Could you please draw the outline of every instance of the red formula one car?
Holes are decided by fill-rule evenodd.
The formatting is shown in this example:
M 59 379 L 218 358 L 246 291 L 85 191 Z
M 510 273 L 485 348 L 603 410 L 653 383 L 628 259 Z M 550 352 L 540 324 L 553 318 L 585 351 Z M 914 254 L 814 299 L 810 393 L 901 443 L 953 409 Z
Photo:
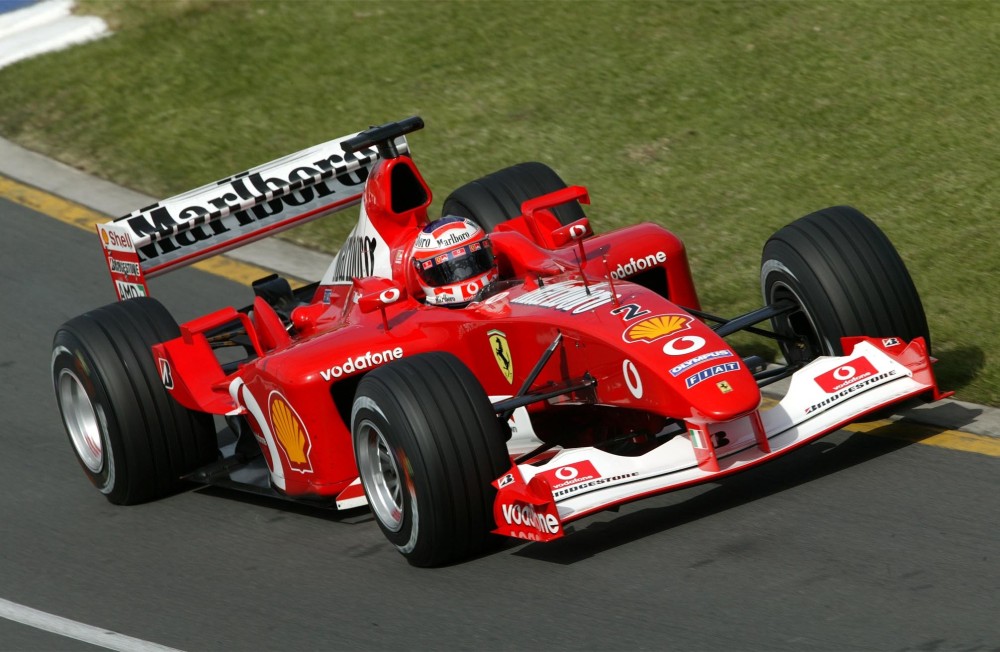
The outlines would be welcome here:
M 431 194 L 408 151 L 405 135 L 424 126 L 413 117 L 310 148 L 126 215 L 97 228 L 120 301 L 72 319 L 55 334 L 52 367 L 56 395 L 75 454 L 92 482 L 114 503 L 133 504 L 168 495 L 188 481 L 226 485 L 346 509 L 369 505 L 386 538 L 414 565 L 438 565 L 481 551 L 493 533 L 537 541 L 561 538 L 570 522 L 622 503 L 725 476 L 778 457 L 858 418 L 914 396 L 941 398 L 932 373 L 926 319 L 908 271 L 885 235 L 858 210 L 841 206 L 815 212 L 777 231 L 764 246 L 761 271 L 763 308 L 724 319 L 702 312 L 680 239 L 649 222 L 595 236 L 583 212 L 587 190 L 566 184 L 539 162 L 515 165 L 465 185 L 445 200 L 442 221 L 427 218 Z M 228 307 L 180 325 L 149 295 L 145 279 L 360 202 L 360 220 L 320 281 L 295 290 L 277 275 L 255 282 L 252 306 Z M 723 338 L 740 330 L 776 340 L 786 360 L 780 367 L 738 354 Z M 777 406 L 762 410 L 761 386 L 790 376 L 790 389 Z

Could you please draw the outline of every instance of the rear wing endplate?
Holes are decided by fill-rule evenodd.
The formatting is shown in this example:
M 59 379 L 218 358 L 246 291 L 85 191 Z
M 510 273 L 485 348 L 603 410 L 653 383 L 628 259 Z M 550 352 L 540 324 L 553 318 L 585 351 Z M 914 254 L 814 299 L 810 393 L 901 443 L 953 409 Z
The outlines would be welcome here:
M 97 225 L 104 253 L 119 300 L 148 295 L 147 279 L 276 233 L 360 203 L 366 180 L 379 156 L 376 147 L 372 146 L 353 152 L 344 152 L 341 143 L 358 135 L 352 134 L 306 149 L 156 203 L 106 223 Z M 399 153 L 409 152 L 405 137 L 400 136 L 395 142 Z

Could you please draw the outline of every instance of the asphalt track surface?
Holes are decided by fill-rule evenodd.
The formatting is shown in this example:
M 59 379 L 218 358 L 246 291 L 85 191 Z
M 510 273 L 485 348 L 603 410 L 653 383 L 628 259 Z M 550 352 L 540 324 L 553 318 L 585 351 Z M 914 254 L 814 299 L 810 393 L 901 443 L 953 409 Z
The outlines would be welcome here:
M 1000 498 L 1000 457 L 907 442 L 906 425 L 885 426 L 867 434 L 838 432 L 772 463 L 722 481 L 639 502 L 577 522 L 574 534 L 552 544 L 512 544 L 469 562 L 434 570 L 412 569 L 389 547 L 364 509 L 338 514 L 212 490 L 194 490 L 149 505 L 113 507 L 88 483 L 73 456 L 55 406 L 49 373 L 51 335 L 64 320 L 114 299 L 95 236 L 0 198 L 0 334 L 0 368 L 4 487 L 0 503 L 0 599 L 163 646 L 187 650 L 491 649 L 862 650 L 1000 650 Z M 219 277 L 188 268 L 153 281 L 152 290 L 182 320 L 233 302 L 249 302 L 249 289 Z M 93 650 L 101 648 L 0 617 L 0 650 Z

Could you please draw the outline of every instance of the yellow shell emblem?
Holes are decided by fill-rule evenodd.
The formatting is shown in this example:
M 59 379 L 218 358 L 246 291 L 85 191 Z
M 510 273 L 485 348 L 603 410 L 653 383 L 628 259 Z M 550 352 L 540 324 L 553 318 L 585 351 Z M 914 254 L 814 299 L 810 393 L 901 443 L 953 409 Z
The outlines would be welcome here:
M 630 326 L 624 333 L 624 339 L 628 342 L 644 341 L 651 342 L 657 339 L 676 332 L 685 329 L 691 321 L 690 317 L 679 315 L 662 315 L 645 319 Z
M 272 397 L 270 405 L 270 418 L 275 438 L 285 453 L 291 469 L 304 473 L 313 471 L 308 456 L 311 447 L 311 443 L 304 426 L 298 416 L 284 398 L 275 393 Z

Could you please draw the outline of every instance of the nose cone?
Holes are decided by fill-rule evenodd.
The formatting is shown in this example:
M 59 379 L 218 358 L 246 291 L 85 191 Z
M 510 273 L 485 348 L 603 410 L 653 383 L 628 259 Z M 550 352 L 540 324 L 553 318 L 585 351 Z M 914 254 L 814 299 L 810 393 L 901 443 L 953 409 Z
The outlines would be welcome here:
M 674 415 L 701 421 L 726 421 L 737 418 L 758 408 L 760 401 L 760 391 L 750 371 L 736 352 L 707 325 L 681 312 L 674 314 L 661 314 L 632 322 L 622 335 L 627 345 L 623 352 L 643 351 L 641 358 L 666 385 L 665 394 L 675 398 L 677 408 Z
M 751 373 L 739 358 L 734 357 L 726 360 L 702 365 L 689 373 L 684 373 L 680 378 L 682 385 L 680 389 L 686 395 L 691 407 L 691 413 L 694 418 L 709 421 L 728 421 L 745 415 L 759 407 L 761 396 L 759 388 Z

